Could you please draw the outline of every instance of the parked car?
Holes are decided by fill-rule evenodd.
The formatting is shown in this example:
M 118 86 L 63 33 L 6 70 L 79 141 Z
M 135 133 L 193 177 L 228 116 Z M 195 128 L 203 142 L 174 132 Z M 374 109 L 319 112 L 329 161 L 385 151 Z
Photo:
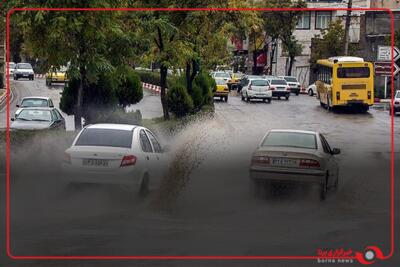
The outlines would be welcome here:
M 29 96 L 31 97 L 25 97 L 21 99 L 20 104 L 17 104 L 16 107 L 20 108 L 16 111 L 15 116 L 16 117 L 22 109 L 22 108 L 35 107 L 48 107 L 53 108 L 54 106 L 53 102 L 52 102 L 51 98 L 47 97 L 33 96 Z
M 9 72 L 8 70 L 9 77 L 13 76 L 13 75 L 16 65 L 14 62 L 9 62 Z
M 238 85 L 240 81 L 244 75 L 245 74 L 239 73 L 232 73 L 231 78 L 228 82 L 227 84 L 229 89 L 229 90 L 238 89 Z
M 66 66 L 63 66 L 59 68 L 61 69 L 56 69 L 52 67 L 50 69 L 46 74 L 45 76 L 46 80 L 46 85 L 49 86 L 53 83 L 64 83 L 68 82 L 66 73 L 68 69 Z
M 215 79 L 216 85 L 216 91 L 215 91 L 213 96 L 216 97 L 220 97 L 221 101 L 222 100 L 224 99 L 226 103 L 228 101 L 229 91 L 229 89 L 227 83 L 224 79 Z
M 88 183 L 135 185 L 139 186 L 139 194 L 144 197 L 149 192 L 151 183 L 160 179 L 165 159 L 165 155 L 164 151 L 155 135 L 148 129 L 140 126 L 123 124 L 95 124 L 84 127 L 78 134 L 70 147 L 65 152 L 65 159 L 62 165 L 63 169 L 69 176 L 67 179 L 71 182 Z
M 295 95 L 299 95 L 301 87 L 301 86 L 299 82 L 296 77 L 290 76 L 279 76 L 279 78 L 281 78 L 285 79 L 290 88 L 291 93 L 294 93 Z
M 19 63 L 17 65 L 16 63 L 15 69 L 13 73 L 14 80 L 18 80 L 20 78 L 27 78 L 30 80 L 34 80 L 34 71 L 30 63 Z
M 29 130 L 52 129 L 66 129 L 65 125 L 65 121 L 63 117 L 59 111 L 55 108 L 41 107 L 32 107 L 28 108 L 22 108 L 16 117 L 10 119 L 14 122 L 10 125 L 10 129 L 17 130 Z
M 339 168 L 335 155 L 340 153 L 340 149 L 336 148 L 331 149 L 325 138 L 321 133 L 312 131 L 292 130 L 269 130 L 252 156 L 250 168 L 250 179 L 252 184 L 256 190 L 263 188 L 267 185 L 276 182 L 298 182 L 315 183 L 320 185 L 320 196 L 321 200 L 325 199 L 328 188 L 337 188 L 339 180 Z
M 397 90 L 393 100 L 391 103 L 391 105 L 389 111 L 390 116 L 392 113 L 392 108 L 393 106 L 393 111 L 395 116 L 397 112 L 400 112 L 400 90 Z
M 309 85 L 307 89 L 307 92 L 309 96 L 313 96 L 317 94 L 317 88 L 315 83 L 314 83 L 310 85 Z
M 279 99 L 284 96 L 287 101 L 289 99 L 291 90 L 285 79 L 279 78 L 271 78 L 273 79 L 269 79 L 270 85 L 270 90 L 272 90 L 272 95 L 273 97 L 277 97 Z
M 268 80 L 260 78 L 250 78 L 245 80 L 243 84 L 243 88 L 241 92 L 241 97 L 242 101 L 247 100 L 245 101 L 249 102 L 253 99 L 260 99 L 265 102 L 266 101 L 268 101 L 268 103 L 271 103 L 272 97 L 272 92 L 270 89 L 270 85 L 268 81 Z

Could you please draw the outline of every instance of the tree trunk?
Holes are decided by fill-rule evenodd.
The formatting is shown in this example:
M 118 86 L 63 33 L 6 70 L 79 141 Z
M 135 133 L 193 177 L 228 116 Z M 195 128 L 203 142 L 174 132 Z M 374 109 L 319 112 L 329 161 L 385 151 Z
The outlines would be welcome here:
M 253 53 L 253 68 L 252 73 L 253 75 L 257 75 L 258 74 L 257 69 L 257 50 L 255 49 Z
M 188 60 L 186 63 L 186 74 L 185 72 L 186 80 L 186 84 L 188 93 L 191 94 L 192 89 L 191 76 L 191 64 Z
M 164 118 L 165 120 L 169 120 L 168 104 L 166 94 L 166 80 L 168 71 L 168 67 L 162 64 L 160 68 L 160 78 L 161 96 L 161 100 L 163 111 Z
M 294 56 L 290 56 L 288 71 L 287 75 L 290 76 L 291 76 L 292 69 L 295 57 Z
M 84 84 L 86 80 L 86 73 L 85 66 L 80 66 L 80 84 L 79 84 L 77 96 L 77 100 L 74 113 L 75 130 L 80 130 L 82 127 L 82 117 L 83 113 L 82 106 L 83 100 Z
M 273 61 L 274 59 L 276 46 L 275 43 L 276 39 L 275 41 L 275 38 L 271 45 L 271 53 L 270 60 L 269 75 L 272 75 Z

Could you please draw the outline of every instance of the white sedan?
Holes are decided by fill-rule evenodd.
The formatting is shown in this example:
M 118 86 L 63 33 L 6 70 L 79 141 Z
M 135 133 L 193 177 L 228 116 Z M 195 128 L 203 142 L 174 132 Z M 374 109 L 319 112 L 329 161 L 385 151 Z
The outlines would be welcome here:
M 162 147 L 154 134 L 146 128 L 134 125 L 118 124 L 94 124 L 83 128 L 78 134 L 72 144 L 72 146 L 65 151 L 63 169 L 67 175 L 67 180 L 71 182 L 86 183 L 120 184 L 133 185 L 139 185 L 139 195 L 144 196 L 150 191 L 150 186 L 159 182 L 165 166 L 165 155 Z
M 267 182 L 297 182 L 316 183 L 320 185 L 320 196 L 321 200 L 325 199 L 328 188 L 338 188 L 339 170 L 335 155 L 341 153 L 338 148 L 331 149 L 324 136 L 319 132 L 295 130 L 270 130 L 265 136 L 256 150 L 253 154 L 250 167 L 250 174 L 251 182 L 255 189 L 259 190 L 260 187 L 265 189 Z
M 317 94 L 317 88 L 315 83 L 310 85 L 309 85 L 307 89 L 307 92 L 309 96 L 313 96 Z

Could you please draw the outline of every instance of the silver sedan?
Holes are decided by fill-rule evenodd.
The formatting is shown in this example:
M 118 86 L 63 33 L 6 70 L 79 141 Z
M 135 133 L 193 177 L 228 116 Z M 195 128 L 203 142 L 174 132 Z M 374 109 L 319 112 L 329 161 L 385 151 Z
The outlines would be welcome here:
M 337 188 L 338 184 L 339 172 L 337 161 L 334 155 L 339 154 L 341 149 L 334 148 L 332 150 L 325 138 L 321 133 L 312 131 L 292 130 L 270 130 L 265 136 L 256 150 L 253 154 L 250 167 L 250 175 L 251 183 L 255 188 L 266 185 L 266 182 L 272 182 L 276 181 L 316 183 L 320 185 L 320 195 L 321 201 L 325 199 L 328 188 Z

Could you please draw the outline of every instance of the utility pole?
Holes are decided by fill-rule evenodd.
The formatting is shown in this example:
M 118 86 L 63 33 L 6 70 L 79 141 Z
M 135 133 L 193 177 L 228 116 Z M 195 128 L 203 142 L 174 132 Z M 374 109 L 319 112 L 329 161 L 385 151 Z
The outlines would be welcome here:
M 347 56 L 348 54 L 350 37 L 349 36 L 349 31 L 351 20 L 351 10 L 350 10 L 352 7 L 352 0 L 348 0 L 348 3 L 347 8 L 348 8 L 346 16 L 345 27 L 344 45 L 344 55 Z

